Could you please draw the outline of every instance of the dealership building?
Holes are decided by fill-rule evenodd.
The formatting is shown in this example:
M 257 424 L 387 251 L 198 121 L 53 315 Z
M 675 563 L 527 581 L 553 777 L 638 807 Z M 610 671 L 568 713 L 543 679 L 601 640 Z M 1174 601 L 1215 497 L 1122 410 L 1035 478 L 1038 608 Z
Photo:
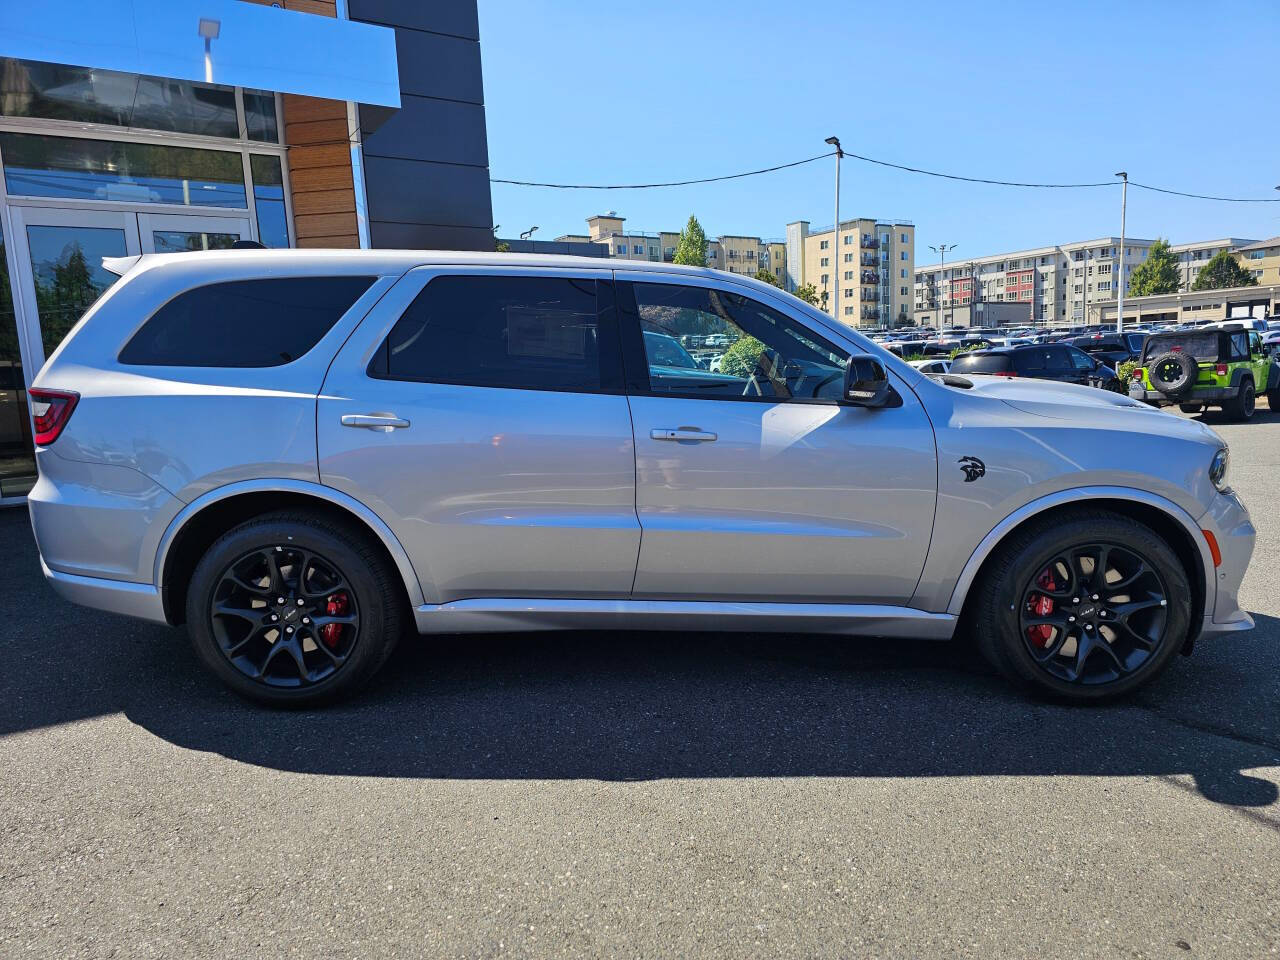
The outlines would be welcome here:
M 69 0 L 0 6 L 0 501 L 21 498 L 36 479 L 25 388 L 76 321 L 116 278 L 101 267 L 102 257 L 219 249 L 247 239 L 272 247 L 383 247 L 491 249 L 494 244 L 476 0 Z

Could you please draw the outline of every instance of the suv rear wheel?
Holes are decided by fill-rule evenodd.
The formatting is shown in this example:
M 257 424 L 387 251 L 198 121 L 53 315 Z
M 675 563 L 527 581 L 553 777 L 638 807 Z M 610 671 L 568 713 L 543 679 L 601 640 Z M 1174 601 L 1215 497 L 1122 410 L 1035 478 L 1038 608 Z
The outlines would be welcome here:
M 191 641 L 199 658 L 235 692 L 251 700 L 275 706 L 310 707 L 342 697 L 367 681 L 388 658 L 402 629 L 402 604 L 396 575 L 365 531 L 318 514 L 291 511 L 266 514 L 238 525 L 215 542 L 196 565 L 187 595 L 186 616 Z
M 1079 702 L 1101 702 L 1127 693 L 1151 680 L 1166 667 L 1189 635 L 1191 590 L 1185 571 L 1171 547 L 1152 528 L 1109 511 L 1083 510 L 1068 516 L 1059 515 L 1029 526 L 1004 543 L 983 580 L 970 615 L 982 654 L 1005 676 L 1023 686 L 1058 699 Z
M 1229 415 L 1238 420 L 1248 420 L 1253 417 L 1256 407 L 1256 392 L 1253 380 L 1246 377 L 1242 381 L 1235 397 L 1224 406 Z

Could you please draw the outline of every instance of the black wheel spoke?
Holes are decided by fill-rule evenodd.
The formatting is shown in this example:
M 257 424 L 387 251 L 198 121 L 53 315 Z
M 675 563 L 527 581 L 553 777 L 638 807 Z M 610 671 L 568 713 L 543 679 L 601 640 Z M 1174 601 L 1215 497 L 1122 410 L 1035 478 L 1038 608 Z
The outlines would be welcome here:
M 1059 655 L 1065 643 L 1072 636 L 1066 629 L 1059 629 L 1053 643 L 1042 650 L 1037 650 L 1033 649 L 1032 654 L 1035 659 L 1042 663 L 1046 663 L 1052 660 Z
M 354 625 L 358 623 L 358 617 L 354 614 L 348 614 L 346 615 L 318 615 L 312 618 L 312 622 L 317 628 L 335 624 L 342 625 Z
M 1165 605 L 1165 601 L 1161 599 L 1150 599 L 1139 601 L 1135 601 L 1113 605 L 1111 609 L 1116 615 L 1116 619 L 1120 622 L 1126 624 L 1131 616 L 1144 610 L 1158 608 Z
M 272 591 L 272 586 L 255 584 L 245 579 L 232 570 L 228 574 L 226 579 L 238 588 L 255 595 L 262 596 L 268 596 Z
M 1121 593 L 1128 587 L 1134 584 L 1144 576 L 1150 572 L 1145 563 L 1139 563 L 1136 570 L 1130 574 L 1115 582 L 1105 584 L 1105 590 L 1107 595 L 1116 595 Z
M 255 624 L 259 624 L 268 612 L 267 608 L 244 608 L 223 602 L 214 604 L 214 615 L 236 617 Z
M 260 627 L 251 631 L 243 638 L 235 642 L 226 648 L 225 652 L 229 658 L 233 658 L 254 640 L 259 638 L 262 634 L 264 629 Z

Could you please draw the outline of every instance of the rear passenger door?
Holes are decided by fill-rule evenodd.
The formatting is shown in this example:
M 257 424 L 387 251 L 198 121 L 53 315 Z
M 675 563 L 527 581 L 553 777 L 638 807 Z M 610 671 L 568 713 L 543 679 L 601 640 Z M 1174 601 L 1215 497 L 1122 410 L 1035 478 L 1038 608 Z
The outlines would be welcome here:
M 335 359 L 317 406 L 320 480 L 369 505 L 389 524 L 408 552 L 430 602 L 483 597 L 625 598 L 630 594 L 641 534 L 635 512 L 635 470 L 631 421 L 625 394 L 609 271 L 429 267 L 409 272 L 377 306 Z

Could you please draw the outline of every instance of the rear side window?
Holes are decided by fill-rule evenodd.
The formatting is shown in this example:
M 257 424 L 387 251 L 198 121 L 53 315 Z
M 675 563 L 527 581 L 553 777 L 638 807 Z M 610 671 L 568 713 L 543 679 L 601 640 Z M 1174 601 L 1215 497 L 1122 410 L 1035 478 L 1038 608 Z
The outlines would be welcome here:
M 299 277 L 237 281 L 200 286 L 182 293 L 157 310 L 120 352 L 119 359 L 123 364 L 201 367 L 267 367 L 285 364 L 306 354 L 373 283 L 374 277 Z
M 400 318 L 370 363 L 369 375 L 380 378 L 487 387 L 585 392 L 622 392 L 621 360 L 612 315 L 609 286 L 588 278 L 505 276 L 443 276 L 432 279 Z
M 956 373 L 972 373 L 976 374 L 1009 372 L 1011 365 L 1009 356 L 1005 354 L 963 354 L 954 359 L 949 372 Z

